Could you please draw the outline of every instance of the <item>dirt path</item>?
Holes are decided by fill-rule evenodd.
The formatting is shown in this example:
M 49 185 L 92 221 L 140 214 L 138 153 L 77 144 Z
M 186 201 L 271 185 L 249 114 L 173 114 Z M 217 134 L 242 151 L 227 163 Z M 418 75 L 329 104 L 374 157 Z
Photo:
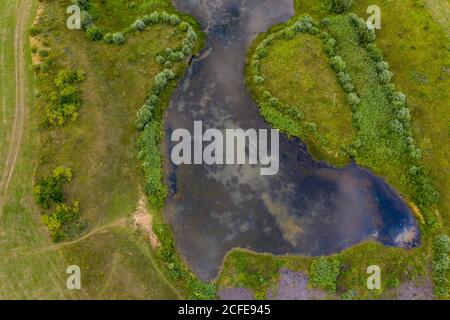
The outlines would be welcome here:
M 26 24 L 31 5 L 32 0 L 19 0 L 17 10 L 17 19 L 14 38 L 15 73 L 16 93 L 16 103 L 14 116 L 14 120 L 8 152 L 5 162 L 6 163 L 1 177 L 0 186 L 0 213 L 3 207 L 5 195 L 8 188 L 14 171 L 21 145 L 26 113 L 26 67 L 25 45 L 27 37 L 26 36 Z

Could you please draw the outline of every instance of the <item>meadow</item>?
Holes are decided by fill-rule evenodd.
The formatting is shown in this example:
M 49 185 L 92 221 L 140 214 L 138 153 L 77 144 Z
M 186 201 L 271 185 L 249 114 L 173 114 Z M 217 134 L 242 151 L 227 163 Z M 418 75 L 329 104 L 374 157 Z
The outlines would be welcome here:
M 3 242 L 1 294 L 4 298 L 59 298 L 176 299 L 191 296 L 201 289 L 202 284 L 194 279 L 186 268 L 186 278 L 174 277 L 162 250 L 169 248 L 172 262 L 178 259 L 170 240 L 170 230 L 164 229 L 165 224 L 158 209 L 153 209 L 145 202 L 144 179 L 137 156 L 139 132 L 136 128 L 136 113 L 146 100 L 156 81 L 155 77 L 164 67 L 155 59 L 168 48 L 179 45 L 183 39 L 181 30 L 170 25 L 158 24 L 139 31 L 127 30 L 124 45 L 109 44 L 105 41 L 93 42 L 83 30 L 67 30 L 66 25 L 66 10 L 71 0 L 34 2 L 25 36 L 30 38 L 28 68 L 29 100 L 28 105 L 27 129 L 19 162 L 13 182 L 2 215 Z M 93 18 L 96 25 L 106 31 L 116 32 L 131 24 L 138 18 L 158 10 L 174 11 L 169 1 L 100 1 L 92 0 Z M 82 288 L 79 292 L 66 289 L 66 268 L 73 263 L 82 268 Z M 155 237 L 151 229 L 141 233 L 133 222 L 138 207 L 147 222 L 157 224 L 161 240 L 151 247 L 149 237 Z M 69 180 L 58 186 L 58 197 L 48 196 L 45 186 L 52 185 L 51 176 L 55 177 L 55 167 Z M 59 228 L 59 219 L 65 223 L 68 213 L 76 215 L 76 228 L 64 226 L 64 235 L 55 237 L 53 231 Z M 184 59 L 171 65 L 178 77 L 183 74 L 187 64 Z M 80 80 L 73 83 L 58 79 L 69 79 L 72 71 L 80 73 Z M 63 205 L 69 205 L 75 201 L 77 205 L 77 211 L 58 210 Z M 4 11 L 12 20 L 16 11 L 13 6 Z M 106 12 L 116 20 L 104 19 Z M 45 192 L 36 192 L 36 186 L 40 186 Z M 160 105 L 167 102 L 168 91 Z M 168 233 L 168 240 L 161 238 Z M 51 199 L 43 202 L 36 199 Z M 168 90 L 175 88 L 172 83 Z

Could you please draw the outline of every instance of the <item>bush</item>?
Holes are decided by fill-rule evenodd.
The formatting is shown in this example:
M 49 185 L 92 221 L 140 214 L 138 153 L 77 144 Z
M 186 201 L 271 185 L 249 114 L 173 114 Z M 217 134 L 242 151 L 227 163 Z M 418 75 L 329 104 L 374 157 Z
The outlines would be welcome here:
M 376 40 L 376 36 L 375 31 L 368 28 L 366 23 L 363 19 L 359 17 L 354 14 L 350 14 L 349 17 L 350 20 L 357 33 L 359 39 L 361 43 L 370 43 L 375 41 Z
M 331 58 L 330 63 L 333 68 L 336 72 L 344 72 L 346 69 L 346 65 L 343 59 L 339 56 L 335 56 Z
M 76 5 L 80 7 L 80 9 L 84 10 L 88 10 L 90 6 L 89 0 L 72 0 L 72 2 L 75 6 Z
M 57 88 L 62 88 L 67 84 L 76 84 L 82 82 L 84 79 L 84 73 L 80 70 L 70 70 L 64 69 L 60 71 L 59 71 L 57 75 L 54 80 L 54 82 Z
M 68 183 L 72 181 L 72 172 L 70 168 L 64 166 L 60 166 L 56 168 L 55 168 L 52 173 L 52 177 L 54 178 L 56 182 L 61 183 Z
M 393 77 L 393 73 L 387 70 L 385 70 L 381 72 L 378 77 L 381 84 L 387 84 L 391 81 Z
M 29 30 L 29 34 L 30 32 L 31 37 L 34 37 L 38 35 L 39 33 L 40 35 L 41 30 L 33 26 L 33 28 L 32 26 Z
M 265 80 L 263 76 L 256 75 L 255 77 L 254 75 L 254 83 L 257 85 L 261 85 L 263 84 Z
M 87 11 L 83 10 L 80 13 L 81 23 L 81 27 L 82 25 L 83 29 L 87 30 L 87 28 L 93 24 L 93 19 L 92 17 Z
M 326 27 L 330 24 L 330 20 L 329 18 L 325 18 L 321 20 L 321 25 L 322 27 Z
M 261 45 L 259 45 L 256 50 L 256 55 L 258 59 L 261 59 L 267 56 L 267 48 Z
M 169 20 L 169 24 L 173 25 L 174 26 L 178 25 L 179 23 L 180 25 L 181 20 L 177 15 L 173 14 L 171 16 L 170 14 Z
M 353 0 L 331 0 L 331 8 L 334 12 L 339 13 L 341 13 L 347 11 L 351 8 Z
M 348 102 L 351 106 L 355 106 L 360 104 L 361 100 L 355 93 L 349 93 L 348 98 Z
M 102 33 L 101 29 L 96 26 L 92 24 L 92 25 L 89 26 L 86 31 L 89 39 L 94 41 L 101 40 L 103 36 Z
M 324 38 L 326 39 L 324 43 L 324 50 L 327 55 L 331 57 L 335 56 L 335 54 L 336 40 L 328 37 L 329 38 Z
M 139 19 L 137 20 L 133 23 L 133 27 L 137 30 L 140 30 L 141 31 L 145 29 L 146 25 L 143 20 Z
M 105 38 L 103 38 L 105 42 L 110 44 L 113 43 L 113 35 L 111 33 L 107 33 L 104 37 Z
M 449 295 L 449 291 L 448 287 L 450 282 L 447 275 L 450 268 L 450 261 L 449 257 L 450 245 L 450 238 L 445 234 L 441 234 L 436 236 L 433 242 L 433 249 L 432 270 L 433 278 L 435 285 L 435 291 L 437 295 L 444 298 Z
M 84 81 L 84 75 L 81 71 L 69 70 L 61 70 L 55 78 L 54 82 L 58 90 L 54 92 L 50 93 L 49 97 L 51 104 L 46 108 L 45 121 L 48 125 L 53 126 L 57 125 L 61 126 L 65 124 L 66 120 L 70 118 L 74 121 L 78 116 L 77 111 L 81 105 L 81 101 L 78 90 L 72 85 Z
M 47 50 L 42 49 L 38 51 L 39 56 L 42 58 L 48 57 L 49 54 Z
M 34 196 L 36 201 L 42 208 L 46 209 L 50 208 L 51 205 L 55 203 L 60 203 L 64 201 L 64 197 L 62 193 L 61 184 L 53 177 L 46 177 L 41 180 L 35 187 L 33 191 Z
M 313 261 L 310 270 L 310 285 L 313 287 L 329 290 L 335 292 L 337 288 L 337 279 L 340 272 L 340 268 L 341 264 L 337 259 L 321 257 Z
M 78 219 L 79 207 L 78 201 L 75 201 L 72 205 L 72 207 L 68 207 L 67 205 L 63 204 L 58 204 L 56 207 L 54 212 L 50 214 L 41 216 L 41 220 L 49 229 L 53 239 L 56 242 L 61 240 L 65 237 L 65 233 L 63 228 Z
M 382 62 L 378 62 L 376 66 L 378 72 L 380 73 L 384 71 L 388 71 L 390 67 L 388 63 L 385 61 L 380 61 Z
M 124 43 L 125 39 L 123 34 L 119 32 L 113 34 L 112 39 L 115 44 L 119 45 Z
M 366 48 L 369 55 L 372 60 L 376 62 L 381 62 L 383 59 L 383 54 L 381 50 L 374 44 L 373 43 L 369 43 Z

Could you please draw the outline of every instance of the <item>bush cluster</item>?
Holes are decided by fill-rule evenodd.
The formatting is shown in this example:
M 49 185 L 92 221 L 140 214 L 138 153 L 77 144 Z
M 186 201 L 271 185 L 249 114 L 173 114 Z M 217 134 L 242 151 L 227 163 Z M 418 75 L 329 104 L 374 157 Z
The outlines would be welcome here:
M 180 47 L 176 49 L 167 48 L 165 51 L 157 56 L 157 62 L 169 69 L 173 65 L 171 64 L 181 61 L 192 54 L 195 43 L 197 39 L 197 35 L 192 26 L 188 23 L 184 21 L 176 14 L 170 14 L 165 11 L 160 12 L 157 11 L 138 19 L 130 26 L 121 32 L 111 33 L 107 33 L 103 38 L 105 42 L 110 43 L 120 44 L 124 43 L 126 34 L 137 31 L 143 31 L 148 26 L 160 24 L 166 24 L 178 27 L 180 31 L 187 33 Z
M 339 82 L 344 90 L 344 91 L 348 93 L 348 102 L 354 109 L 360 104 L 361 100 L 356 93 L 354 85 L 351 76 L 347 72 L 347 66 L 345 62 L 342 57 L 336 54 L 336 41 L 328 32 L 322 31 L 324 32 L 319 33 L 319 37 L 322 41 L 325 54 L 330 57 L 330 64 L 334 71 L 336 72 Z
M 62 192 L 62 186 L 63 184 L 71 182 L 72 178 L 72 173 L 70 169 L 66 167 L 57 167 L 53 172 L 51 176 L 43 178 L 39 182 L 35 187 L 33 192 L 37 203 L 43 208 L 46 209 L 50 208 L 52 204 L 64 202 L 64 198 Z
M 436 236 L 433 242 L 433 249 L 432 272 L 433 278 L 435 285 L 435 293 L 439 296 L 444 298 L 449 296 L 449 286 L 450 282 L 448 277 L 448 273 L 450 270 L 450 260 L 449 256 L 450 250 L 450 238 L 445 234 L 441 234 Z
M 161 207 L 163 204 L 167 195 L 167 188 L 164 183 L 164 176 L 162 168 L 162 162 L 160 154 L 160 145 L 163 135 L 163 130 L 161 122 L 153 116 L 157 108 L 160 98 L 170 81 L 175 78 L 175 74 L 170 70 L 166 69 L 156 75 L 154 85 L 147 100 L 137 113 L 136 125 L 141 134 L 138 143 L 139 152 L 138 159 L 141 163 L 146 181 L 145 184 L 145 191 L 152 196 L 150 200 L 153 206 Z
M 72 172 L 70 168 L 62 166 L 59 166 L 53 170 L 52 175 L 42 178 L 36 185 L 33 190 L 34 197 L 39 206 L 44 209 L 47 210 L 54 206 L 55 206 L 54 212 L 42 215 L 41 219 L 44 224 L 48 227 L 54 241 L 60 241 L 65 237 L 68 226 L 78 219 L 78 213 L 79 205 L 77 200 L 69 207 L 64 204 L 63 185 L 72 181 Z
M 62 126 L 66 123 L 68 119 L 76 120 L 78 116 L 78 111 L 81 105 L 81 100 L 79 92 L 75 85 L 83 81 L 84 79 L 84 75 L 82 71 L 76 70 L 67 70 L 65 69 L 60 71 L 55 78 L 54 81 L 56 87 L 56 91 L 51 92 L 49 96 L 49 104 L 46 109 L 45 118 L 45 122 L 50 126 Z

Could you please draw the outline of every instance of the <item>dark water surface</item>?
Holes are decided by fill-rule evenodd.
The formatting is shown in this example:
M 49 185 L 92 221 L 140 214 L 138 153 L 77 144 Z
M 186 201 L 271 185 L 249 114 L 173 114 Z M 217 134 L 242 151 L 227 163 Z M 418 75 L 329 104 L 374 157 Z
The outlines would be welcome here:
M 268 252 L 278 254 L 293 253 L 315 255 L 334 253 L 370 238 L 387 245 L 409 247 L 419 244 L 419 234 L 417 224 L 410 211 L 401 198 L 381 179 L 353 164 L 344 169 L 336 169 L 324 163 L 314 161 L 301 141 L 280 136 L 280 172 L 274 176 L 260 176 L 260 167 L 247 165 L 225 166 L 183 165 L 176 167 L 166 158 L 167 172 L 171 185 L 171 190 L 165 210 L 165 214 L 174 229 L 178 247 L 187 262 L 202 279 L 210 279 L 216 275 L 225 254 L 234 247 L 248 248 L 260 252 Z M 256 36 L 274 24 L 288 20 L 294 13 L 293 0 L 174 0 L 177 9 L 196 17 L 208 34 L 207 52 L 204 57 L 194 62 L 173 96 L 166 120 L 168 155 L 173 144 L 169 141 L 171 132 L 178 128 L 185 128 L 193 132 L 193 121 L 202 119 L 204 128 L 232 129 L 270 128 L 259 115 L 257 107 L 248 94 L 244 82 L 244 65 L 247 48 Z

